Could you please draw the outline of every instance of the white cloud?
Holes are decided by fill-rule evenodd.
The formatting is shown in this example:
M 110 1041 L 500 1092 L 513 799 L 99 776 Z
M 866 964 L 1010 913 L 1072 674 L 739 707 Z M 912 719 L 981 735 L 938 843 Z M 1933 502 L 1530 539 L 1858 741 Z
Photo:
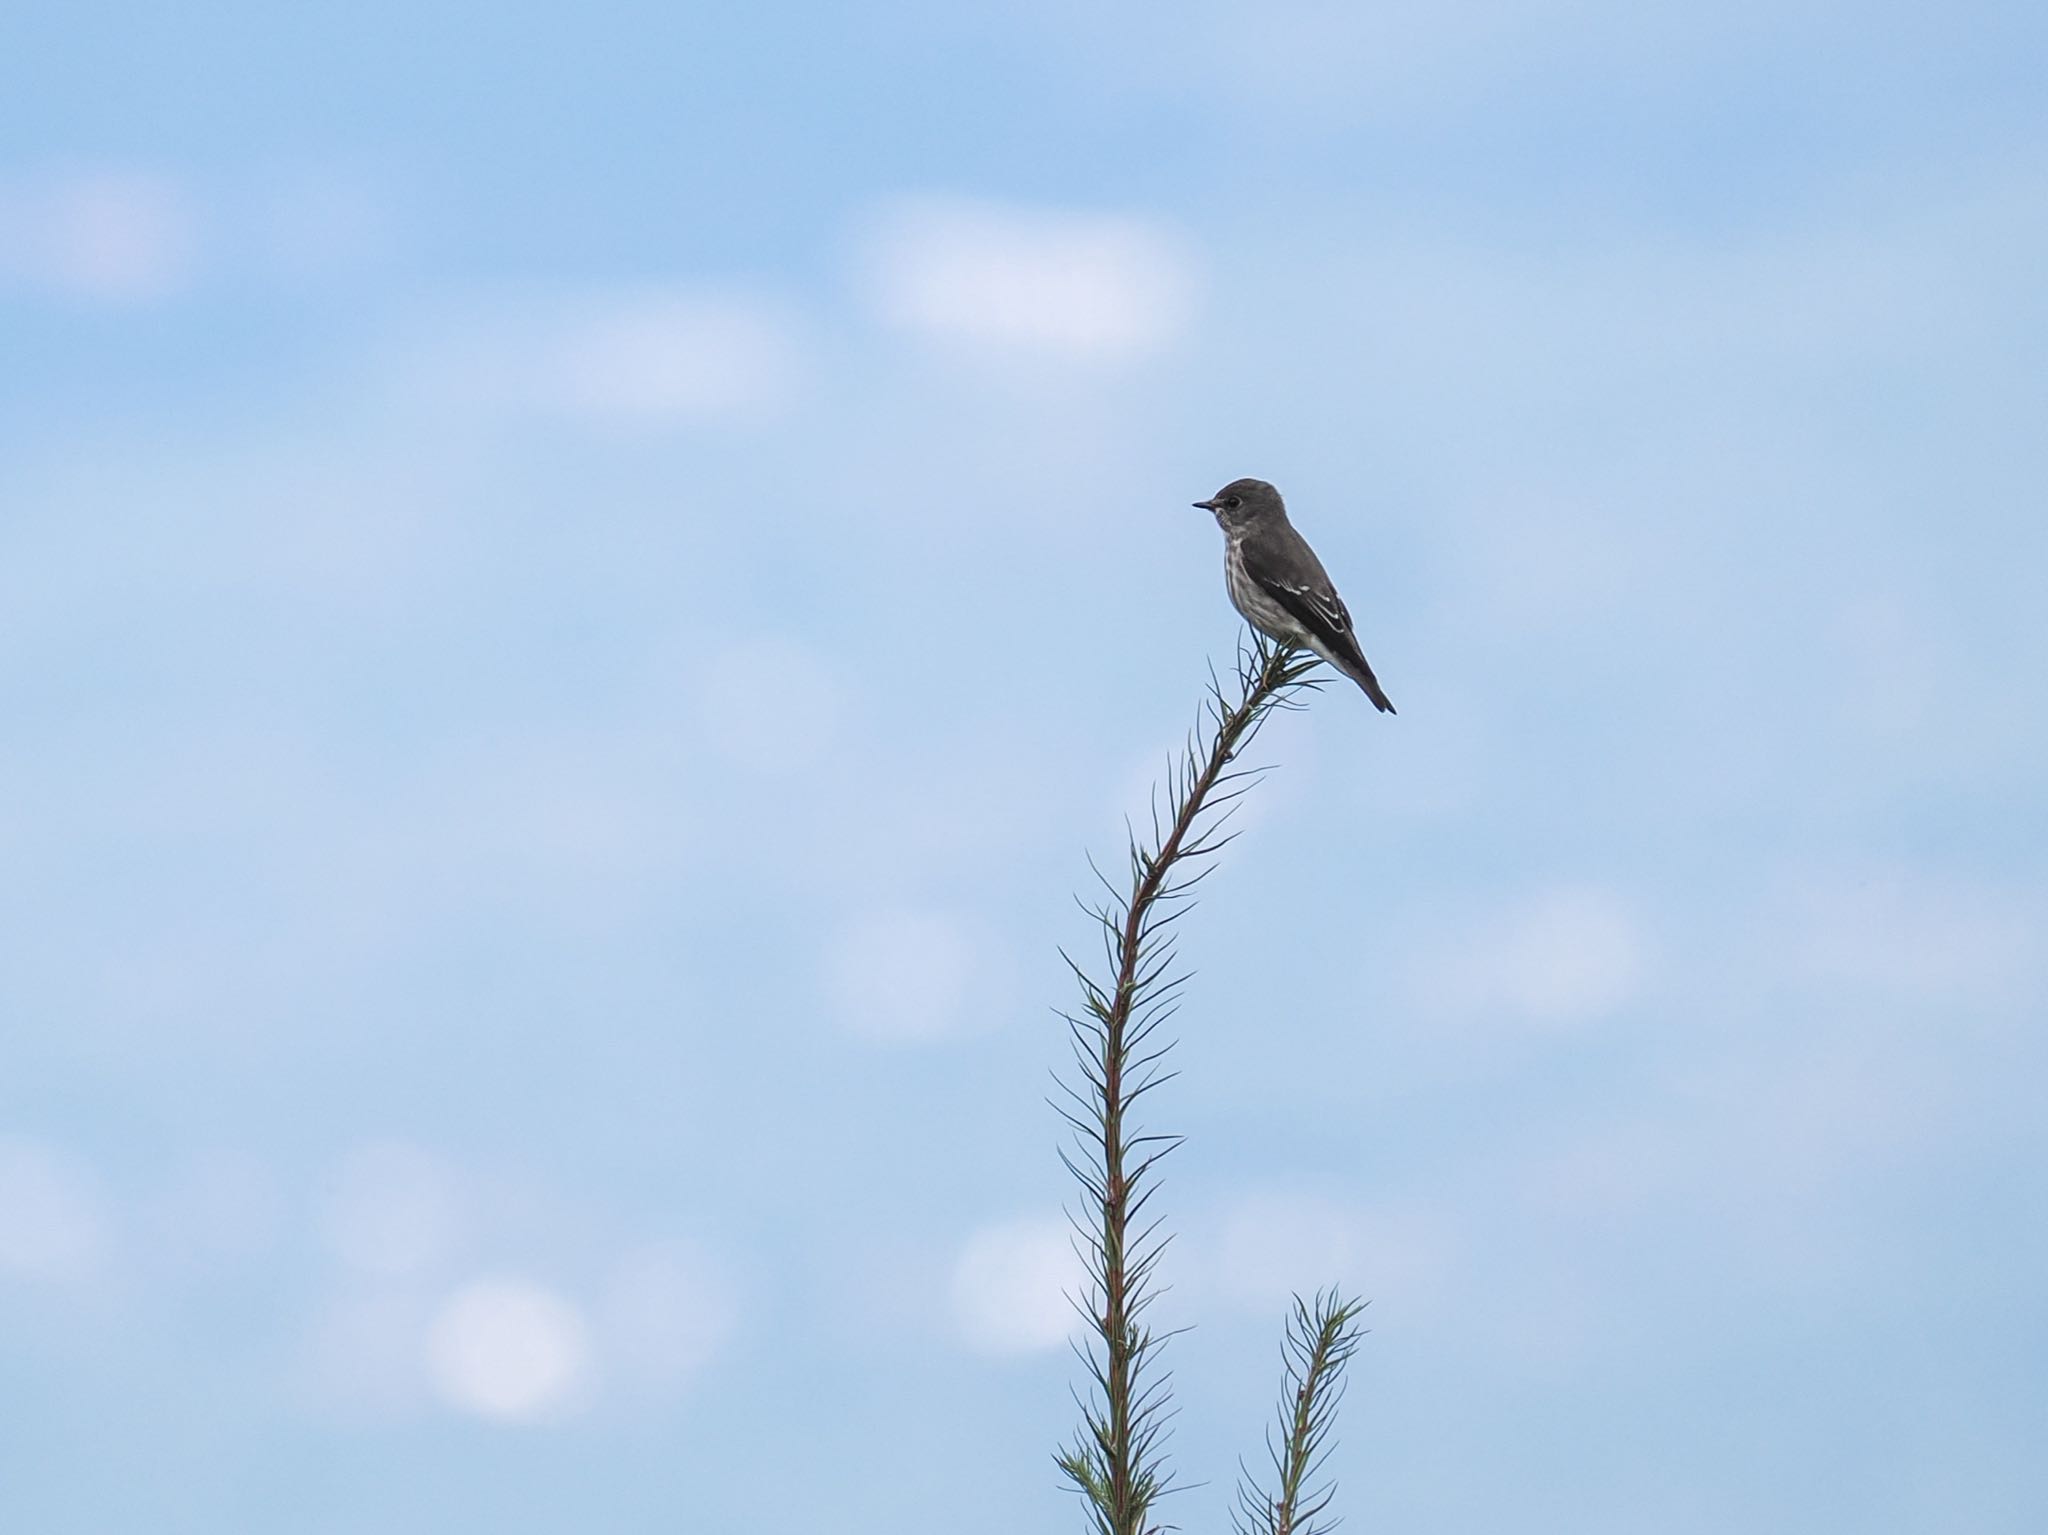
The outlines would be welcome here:
M 104 1201 L 92 1176 L 54 1148 L 22 1138 L 0 1138 L 0 1275 L 58 1283 L 84 1278 L 101 1268 L 111 1237 Z
M 727 422 L 757 417 L 783 404 L 796 389 L 803 366 L 794 321 L 784 306 L 758 293 L 676 283 L 574 296 L 528 297 L 485 306 L 463 318 L 424 325 L 425 339 L 406 347 L 402 363 L 407 388 L 423 392 L 436 403 L 572 417 L 610 426 L 652 428 L 690 422 Z
M 631 1252 L 615 1266 L 598 1317 L 608 1354 L 618 1372 L 661 1391 L 684 1385 L 710 1360 L 733 1331 L 738 1315 L 736 1291 L 724 1275 L 702 1254 L 686 1244 L 670 1242 Z
M 1422 947 L 1414 985 L 1424 1000 L 1447 1012 L 1561 1028 L 1595 1022 L 1626 1006 L 1639 994 L 1648 970 L 1648 946 L 1639 917 L 1618 893 L 1592 886 L 1560 886 L 1538 892 L 1512 908 Z
M 788 392 L 796 366 L 789 324 L 770 307 L 757 301 L 685 291 L 652 290 L 606 301 L 580 317 L 561 337 L 559 358 L 564 403 L 593 415 L 654 420 L 751 410 L 778 401 Z
M 945 344 L 1012 358 L 1122 363 L 1154 353 L 1175 340 L 1190 322 L 1197 286 L 1193 262 L 1180 240 L 1162 224 L 1142 217 L 1025 207 L 952 198 L 916 198 L 889 205 L 877 217 L 868 250 L 872 297 L 883 318 Z
M 1547 1022 L 1570 1022 L 1610 1013 L 1633 997 L 1643 972 L 1643 944 L 1634 914 L 1610 891 L 1568 888 L 1546 892 L 1513 917 L 1491 959 L 1506 998 L 1534 1018 Z
M 417 1263 L 417 1213 L 400 1211 L 396 1239 L 384 1232 L 366 1256 L 385 1266 L 380 1270 L 354 1264 L 320 1299 L 308 1320 L 300 1368 L 310 1403 L 322 1409 L 380 1418 L 414 1416 L 439 1406 L 505 1423 L 552 1420 L 592 1408 L 603 1396 L 625 1411 L 644 1410 L 686 1390 L 732 1337 L 740 1319 L 740 1291 L 724 1266 L 699 1246 L 678 1240 L 631 1242 L 602 1255 L 599 1283 L 587 1293 L 539 1281 L 514 1257 L 487 1271 Z M 478 1199 L 477 1221 L 496 1252 L 603 1248 L 606 1242 L 581 1209 L 555 1208 L 533 1191 L 508 1188 Z
M 544 1418 L 576 1406 L 589 1374 L 588 1330 L 579 1308 L 550 1289 L 517 1277 L 496 1277 L 476 1280 L 453 1293 L 435 1314 L 427 1335 L 426 1356 L 430 1378 L 440 1396 L 454 1408 L 509 1423 Z
M 1086 1272 L 1074 1250 L 1072 1232 L 1063 1217 L 1035 1216 L 1016 1218 L 982 1227 L 971 1235 L 954 1263 L 950 1288 L 951 1313 L 960 1335 L 976 1350 L 1001 1354 L 1033 1352 L 1062 1346 L 1079 1322 L 1068 1295 L 1080 1293 Z
M 442 1161 L 419 1148 L 395 1142 L 380 1142 L 357 1148 L 346 1157 L 325 1202 L 319 1225 L 326 1243 L 346 1264 L 367 1275 L 394 1276 L 424 1272 L 446 1259 L 455 1244 L 460 1220 L 455 1175 Z
M 187 284 L 193 275 L 198 247 L 198 219 L 183 188 L 170 178 L 134 172 L 102 171 L 36 185 L 0 186 L 0 284 L 12 282 L 89 302 L 124 304 L 161 300 Z
M 855 919 L 832 940 L 825 955 L 825 986 L 838 1017 L 850 1031 L 872 1040 L 894 1043 L 925 1042 L 956 1033 L 966 1025 L 977 976 L 984 973 L 987 961 L 982 942 L 962 919 L 941 911 L 900 909 L 873 913 Z

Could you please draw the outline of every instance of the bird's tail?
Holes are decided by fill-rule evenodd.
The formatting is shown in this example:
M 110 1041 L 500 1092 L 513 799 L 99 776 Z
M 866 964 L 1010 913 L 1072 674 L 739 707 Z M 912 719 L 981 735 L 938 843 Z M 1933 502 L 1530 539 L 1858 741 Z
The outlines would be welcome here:
M 1323 660 L 1358 684 L 1380 711 L 1391 714 L 1398 712 L 1381 687 L 1370 665 L 1355 640 L 1348 635 L 1340 636 L 1341 643 L 1311 635 L 1306 642 Z
M 1398 713 L 1380 685 L 1369 663 L 1361 655 L 1356 657 L 1343 669 L 1364 691 L 1379 711 L 1391 714 Z

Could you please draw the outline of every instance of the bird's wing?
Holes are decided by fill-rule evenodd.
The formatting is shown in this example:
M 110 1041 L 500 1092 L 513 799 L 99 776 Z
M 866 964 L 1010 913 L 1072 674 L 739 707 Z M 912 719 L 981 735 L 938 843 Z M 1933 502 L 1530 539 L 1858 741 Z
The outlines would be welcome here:
M 1311 548 L 1289 527 L 1283 537 L 1245 540 L 1240 553 L 1246 573 L 1309 631 L 1344 653 L 1356 648 L 1351 617 Z
M 1314 649 L 1359 684 L 1380 711 L 1395 712 L 1365 657 L 1353 631 L 1351 617 L 1311 547 L 1290 527 L 1284 526 L 1261 538 L 1246 538 L 1239 552 L 1246 575 L 1301 625 Z

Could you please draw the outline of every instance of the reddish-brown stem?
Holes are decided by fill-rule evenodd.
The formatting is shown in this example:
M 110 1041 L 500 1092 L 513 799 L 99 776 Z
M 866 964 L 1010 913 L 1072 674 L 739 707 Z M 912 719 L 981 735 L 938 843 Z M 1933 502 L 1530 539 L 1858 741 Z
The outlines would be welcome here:
M 1142 951 L 1150 915 L 1165 889 L 1191 832 L 1247 732 L 1288 681 L 1296 653 L 1282 647 L 1271 653 L 1239 704 L 1218 716 L 1216 734 L 1156 853 L 1142 861 L 1118 937 L 1119 969 L 1102 1022 L 1102 1273 L 1104 1312 L 1099 1319 L 1107 1354 L 1104 1378 L 1109 1436 L 1106 1464 L 1111 1523 L 1116 1535 L 1146 1535 L 1141 1526 L 1152 1489 L 1144 1481 L 1133 1418 L 1140 1339 L 1131 1314 L 1134 1299 L 1127 1264 L 1130 1183 L 1125 1168 L 1127 1148 L 1124 1135 L 1126 1042 L 1137 996 Z

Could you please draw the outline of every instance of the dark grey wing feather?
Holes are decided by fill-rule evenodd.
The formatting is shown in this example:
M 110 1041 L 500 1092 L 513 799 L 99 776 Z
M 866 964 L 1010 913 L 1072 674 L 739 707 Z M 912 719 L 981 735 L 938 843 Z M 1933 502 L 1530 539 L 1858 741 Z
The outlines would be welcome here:
M 1395 713 L 1355 638 L 1351 617 L 1313 550 L 1290 525 L 1284 525 L 1261 536 L 1244 539 L 1241 552 L 1245 573 L 1313 635 L 1334 662 L 1357 682 L 1381 711 Z
M 1342 652 L 1355 646 L 1350 616 L 1313 551 L 1293 528 L 1283 525 L 1242 541 L 1241 554 L 1245 572 L 1312 634 Z

